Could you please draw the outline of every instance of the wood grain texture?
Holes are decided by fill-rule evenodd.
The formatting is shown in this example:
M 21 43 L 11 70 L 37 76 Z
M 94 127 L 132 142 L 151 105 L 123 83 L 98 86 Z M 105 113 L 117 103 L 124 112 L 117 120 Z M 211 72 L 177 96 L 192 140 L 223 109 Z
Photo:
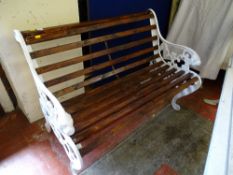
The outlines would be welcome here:
M 117 84 L 113 87 L 100 92 L 94 93 L 89 97 L 88 94 L 86 98 L 82 99 L 82 103 L 78 103 L 78 99 L 76 103 L 70 104 L 70 105 L 66 107 L 67 112 L 71 113 L 72 114 L 74 119 L 76 119 L 76 116 L 79 116 L 79 113 L 83 111 L 88 111 L 90 110 L 86 110 L 91 107 L 94 103 L 98 104 L 98 108 L 107 104 L 111 101 L 112 103 L 113 99 L 117 100 L 123 97 L 123 96 L 118 94 L 128 94 L 128 93 L 133 91 L 134 92 L 138 90 L 139 86 L 141 87 L 146 86 L 152 82 L 150 77 L 153 77 L 153 81 L 158 80 L 167 76 L 175 71 L 174 69 L 167 71 L 168 67 L 167 65 L 160 67 L 154 71 L 153 72 L 147 71 L 140 74 L 132 73 L 136 77 L 131 77 L 130 81 L 123 80 L 120 84 Z M 159 71 L 160 72 L 164 72 L 164 74 L 160 76 L 158 76 Z M 99 94 L 104 93 L 104 96 Z M 96 108 L 94 109 L 97 109 L 97 105 Z M 125 84 L 124 85 L 124 86 L 121 85 Z M 149 81 L 144 81 L 147 80 Z M 140 83 L 143 82 L 145 83 Z
M 128 49 L 144 44 L 151 42 L 157 39 L 156 35 L 155 37 L 150 37 L 135 41 L 131 42 L 121 45 L 116 46 L 108 49 L 102 50 L 86 55 L 73 58 L 60 62 L 45 66 L 37 68 L 36 70 L 38 74 L 46 73 L 47 72 L 61 68 L 65 67 L 82 62 L 86 61 L 103 56 L 110 54 Z
M 157 63 L 150 65 L 149 66 L 137 71 L 132 74 L 130 74 L 121 78 L 120 80 L 116 80 L 103 86 L 98 87 L 86 92 L 86 93 L 81 95 L 77 97 L 75 97 L 62 103 L 62 104 L 67 110 L 67 107 L 71 107 L 69 106 L 80 104 L 78 103 L 81 99 L 83 105 L 86 102 L 84 101 L 89 101 L 86 103 L 88 103 L 93 100 L 90 98 L 94 97 L 104 91 L 106 93 L 110 91 L 111 93 L 111 89 L 114 87 L 116 87 L 118 88 L 118 90 L 122 83 L 127 84 L 132 81 L 137 81 L 134 79 L 137 79 L 142 76 L 145 77 L 143 76 L 149 72 L 149 71 L 154 69 L 158 69 L 158 67 L 163 66 L 164 63 L 162 62 L 157 62 Z M 96 98 L 100 98 L 100 95 L 99 97 Z
M 102 111 L 104 116 L 105 116 L 103 120 L 100 120 L 89 127 L 84 129 L 84 130 L 79 131 L 77 128 L 77 133 L 73 136 L 77 138 L 76 139 L 78 143 L 81 142 L 89 137 L 89 136 L 99 132 L 101 130 L 115 122 L 117 120 L 128 115 L 132 112 L 143 106 L 145 104 L 154 99 L 158 97 L 162 94 L 170 90 L 181 83 L 190 78 L 191 78 L 191 74 L 187 74 L 183 76 L 170 83 L 166 84 L 162 84 L 162 87 L 161 85 L 157 91 L 155 87 L 155 89 L 149 90 L 142 92 L 142 95 L 134 96 L 131 98 L 134 100 L 130 101 L 124 100 L 119 106 L 118 104 L 118 109 L 117 106 L 112 106 L 110 105 L 108 110 L 106 111 Z M 113 110 L 117 108 L 116 111 Z M 110 112 L 107 111 L 111 110 L 110 111 Z
M 171 77 L 163 81 L 163 78 L 166 76 L 159 76 L 148 82 L 150 83 L 144 84 L 140 84 L 133 89 L 128 90 L 124 89 L 120 89 L 123 90 L 115 96 L 111 98 L 96 104 L 95 108 L 92 110 L 88 110 L 77 112 L 77 118 L 75 121 L 78 132 L 81 132 L 89 127 L 95 123 L 96 123 L 102 120 L 116 112 L 128 107 L 128 105 L 131 109 L 129 110 L 134 110 L 130 104 L 131 104 L 138 100 L 143 100 L 144 97 L 149 94 L 153 91 L 155 91 L 161 88 L 172 80 L 177 76 L 177 77 L 184 73 L 180 72 L 175 75 L 175 77 Z M 159 81 L 162 81 L 159 85 L 155 83 Z M 168 72 L 171 73 L 175 71 L 173 70 Z M 112 108 L 108 107 L 112 106 Z
M 107 22 L 111 20 L 112 21 L 116 21 L 116 20 L 139 16 L 149 14 L 148 10 L 147 12 L 142 12 L 131 14 L 120 16 L 110 18 L 106 19 L 103 19 L 91 21 L 87 21 L 79 23 L 73 23 L 56 26 L 48 27 L 42 29 L 36 30 L 29 30 L 23 31 L 21 32 L 24 38 L 26 38 L 28 36 L 32 36 L 45 33 L 52 33 L 58 31 L 68 30 L 70 29 L 82 27 L 87 26 L 103 23 Z
M 144 32 L 149 31 L 153 29 L 157 29 L 155 25 L 151 26 L 145 26 L 133 29 L 127 30 L 128 31 L 119 32 L 107 35 L 97 37 L 85 40 L 67 44 L 49 48 L 44 49 L 35 51 L 30 53 L 32 59 L 49 55 L 66 51 L 77 48 L 89 46 L 95 44 L 102 42 L 120 38 L 128 36 L 133 35 Z
M 50 80 L 45 82 L 45 85 L 49 87 L 63 82 L 71 79 L 76 78 L 80 76 L 88 74 L 96 71 L 107 67 L 112 66 L 119 63 L 125 62 L 133 58 L 147 54 L 154 51 L 154 50 L 158 49 L 158 46 L 155 46 L 155 47 L 143 49 L 121 57 L 116 59 L 107 61 L 103 63 L 91 66 L 81 70 L 73 72 L 57 78 Z
M 104 20 L 104 22 L 99 21 L 99 22 L 96 21 L 92 23 L 88 22 L 85 24 L 78 25 L 76 24 L 69 26 L 57 27 L 53 29 L 46 29 L 41 31 L 33 32 L 37 34 L 30 33 L 32 34 L 27 33 L 26 35 L 24 31 L 23 35 L 25 36 L 25 40 L 26 44 L 33 44 L 56 39 L 64 37 L 71 36 L 83 33 L 88 32 L 99 30 L 105 28 L 111 27 L 119 25 L 127 24 L 135 22 L 142 21 L 148 19 L 153 16 L 152 15 L 152 14 L 148 12 L 143 12 L 145 13 L 141 13 L 134 15 L 129 15 L 125 17 L 121 18 Z
M 137 61 L 131 64 L 129 64 L 125 66 L 121 67 L 116 70 L 96 76 L 93 78 L 91 78 L 79 83 L 63 89 L 55 92 L 54 93 L 55 96 L 58 97 L 76 90 L 88 85 L 95 83 L 102 80 L 118 74 L 123 72 L 140 66 L 147 63 L 149 64 L 149 62 L 159 57 L 157 56 L 159 55 L 155 55 L 148 58 Z
M 163 108 L 169 104 L 173 96 L 183 89 L 194 83 L 198 79 L 193 79 L 186 82 L 177 88 L 175 88 L 163 94 L 157 98 L 153 100 L 148 103 L 144 104 L 144 106 L 138 109 L 125 117 L 122 118 L 117 121 L 112 125 L 108 126 L 99 132 L 89 137 L 83 141 L 81 143 L 82 147 L 80 151 L 83 157 L 84 157 L 90 153 L 94 150 L 99 149 L 103 146 L 104 148 L 109 150 L 113 149 L 113 148 L 119 141 L 112 140 L 112 138 L 118 137 L 119 140 L 119 136 L 120 132 L 124 131 L 128 134 L 124 134 L 124 137 L 120 137 L 122 139 L 121 141 L 136 129 L 144 123 L 151 120 L 151 118 L 155 116 L 155 114 L 162 110 Z M 140 125 L 138 123 L 139 121 Z M 131 128 L 133 127 L 134 129 Z

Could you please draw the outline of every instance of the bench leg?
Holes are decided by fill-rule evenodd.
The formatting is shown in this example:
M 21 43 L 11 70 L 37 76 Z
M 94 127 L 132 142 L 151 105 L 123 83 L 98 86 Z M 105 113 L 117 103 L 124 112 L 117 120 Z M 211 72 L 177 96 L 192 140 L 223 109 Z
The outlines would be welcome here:
M 198 80 L 195 84 L 188 87 L 180 92 L 174 96 L 171 102 L 171 104 L 174 110 L 180 111 L 179 110 L 181 109 L 180 105 L 177 104 L 177 100 L 194 92 L 200 88 L 202 83 L 201 78 L 200 79 L 198 75 L 199 81 Z

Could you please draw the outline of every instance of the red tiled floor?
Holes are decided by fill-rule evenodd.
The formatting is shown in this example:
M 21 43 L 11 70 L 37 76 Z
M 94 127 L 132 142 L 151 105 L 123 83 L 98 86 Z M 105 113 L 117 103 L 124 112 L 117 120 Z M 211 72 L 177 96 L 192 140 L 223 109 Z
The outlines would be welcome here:
M 162 164 L 160 168 L 156 171 L 154 175 L 177 175 L 179 174 L 168 165 L 166 164 Z
M 71 174 L 69 168 L 69 162 L 67 158 L 63 149 L 57 141 L 52 134 L 48 134 L 43 127 L 43 120 L 30 125 L 21 112 L 18 111 L 7 115 L 9 116 L 0 119 L 0 175 L 13 175 L 17 174 L 32 175 L 67 175 Z
M 64 161 L 63 159 L 58 159 L 56 154 L 51 150 L 50 143 L 47 141 L 43 141 L 35 144 L 28 145 L 28 146 L 5 159 L 1 162 L 0 170 L 0 174 L 5 175 L 14 175 L 18 174 L 31 175 L 56 175 L 60 174 L 62 175 L 69 174 L 69 169 L 67 168 L 68 166 Z

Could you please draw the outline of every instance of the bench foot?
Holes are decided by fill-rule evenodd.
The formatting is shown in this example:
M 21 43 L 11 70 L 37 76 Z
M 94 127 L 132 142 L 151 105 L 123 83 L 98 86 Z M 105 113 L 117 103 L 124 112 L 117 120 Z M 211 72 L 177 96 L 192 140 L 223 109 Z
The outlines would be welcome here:
M 177 104 L 177 100 L 183 97 L 191 94 L 200 88 L 202 84 L 202 81 L 200 77 L 195 73 L 191 71 L 194 75 L 196 75 L 197 78 L 198 76 L 199 81 L 198 81 L 194 84 L 190 86 L 183 90 L 179 93 L 174 96 L 171 102 L 171 104 L 174 110 L 179 111 L 181 109 L 180 105 Z
M 171 104 L 174 110 L 179 111 L 181 109 L 180 104 L 179 106 L 176 102 L 176 100 L 177 99 L 173 98 Z

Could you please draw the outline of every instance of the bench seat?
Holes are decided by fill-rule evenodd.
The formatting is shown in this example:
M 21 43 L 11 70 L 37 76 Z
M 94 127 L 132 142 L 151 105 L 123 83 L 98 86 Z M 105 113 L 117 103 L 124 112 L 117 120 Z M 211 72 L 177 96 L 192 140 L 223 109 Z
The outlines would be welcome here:
M 67 112 L 71 114 L 74 120 L 76 133 L 72 137 L 76 144 L 80 144 L 82 148 L 80 150 L 83 156 L 100 144 L 105 142 L 108 139 L 113 139 L 113 134 L 109 134 L 109 130 L 113 130 L 112 126 L 113 124 L 116 128 L 121 126 L 125 122 L 118 122 L 119 126 L 116 125 L 116 121 L 121 120 L 126 117 L 128 121 L 128 125 L 139 117 L 146 117 L 149 119 L 155 112 L 169 104 L 173 96 L 181 89 L 195 83 L 199 79 L 191 79 L 192 74 L 184 74 L 184 71 L 178 71 L 175 69 L 171 69 L 166 65 L 161 62 L 159 62 L 143 69 L 124 78 L 107 85 L 103 88 L 99 88 L 89 91 L 85 95 L 73 98 L 67 101 L 62 104 Z M 102 129 L 105 133 L 101 133 Z

